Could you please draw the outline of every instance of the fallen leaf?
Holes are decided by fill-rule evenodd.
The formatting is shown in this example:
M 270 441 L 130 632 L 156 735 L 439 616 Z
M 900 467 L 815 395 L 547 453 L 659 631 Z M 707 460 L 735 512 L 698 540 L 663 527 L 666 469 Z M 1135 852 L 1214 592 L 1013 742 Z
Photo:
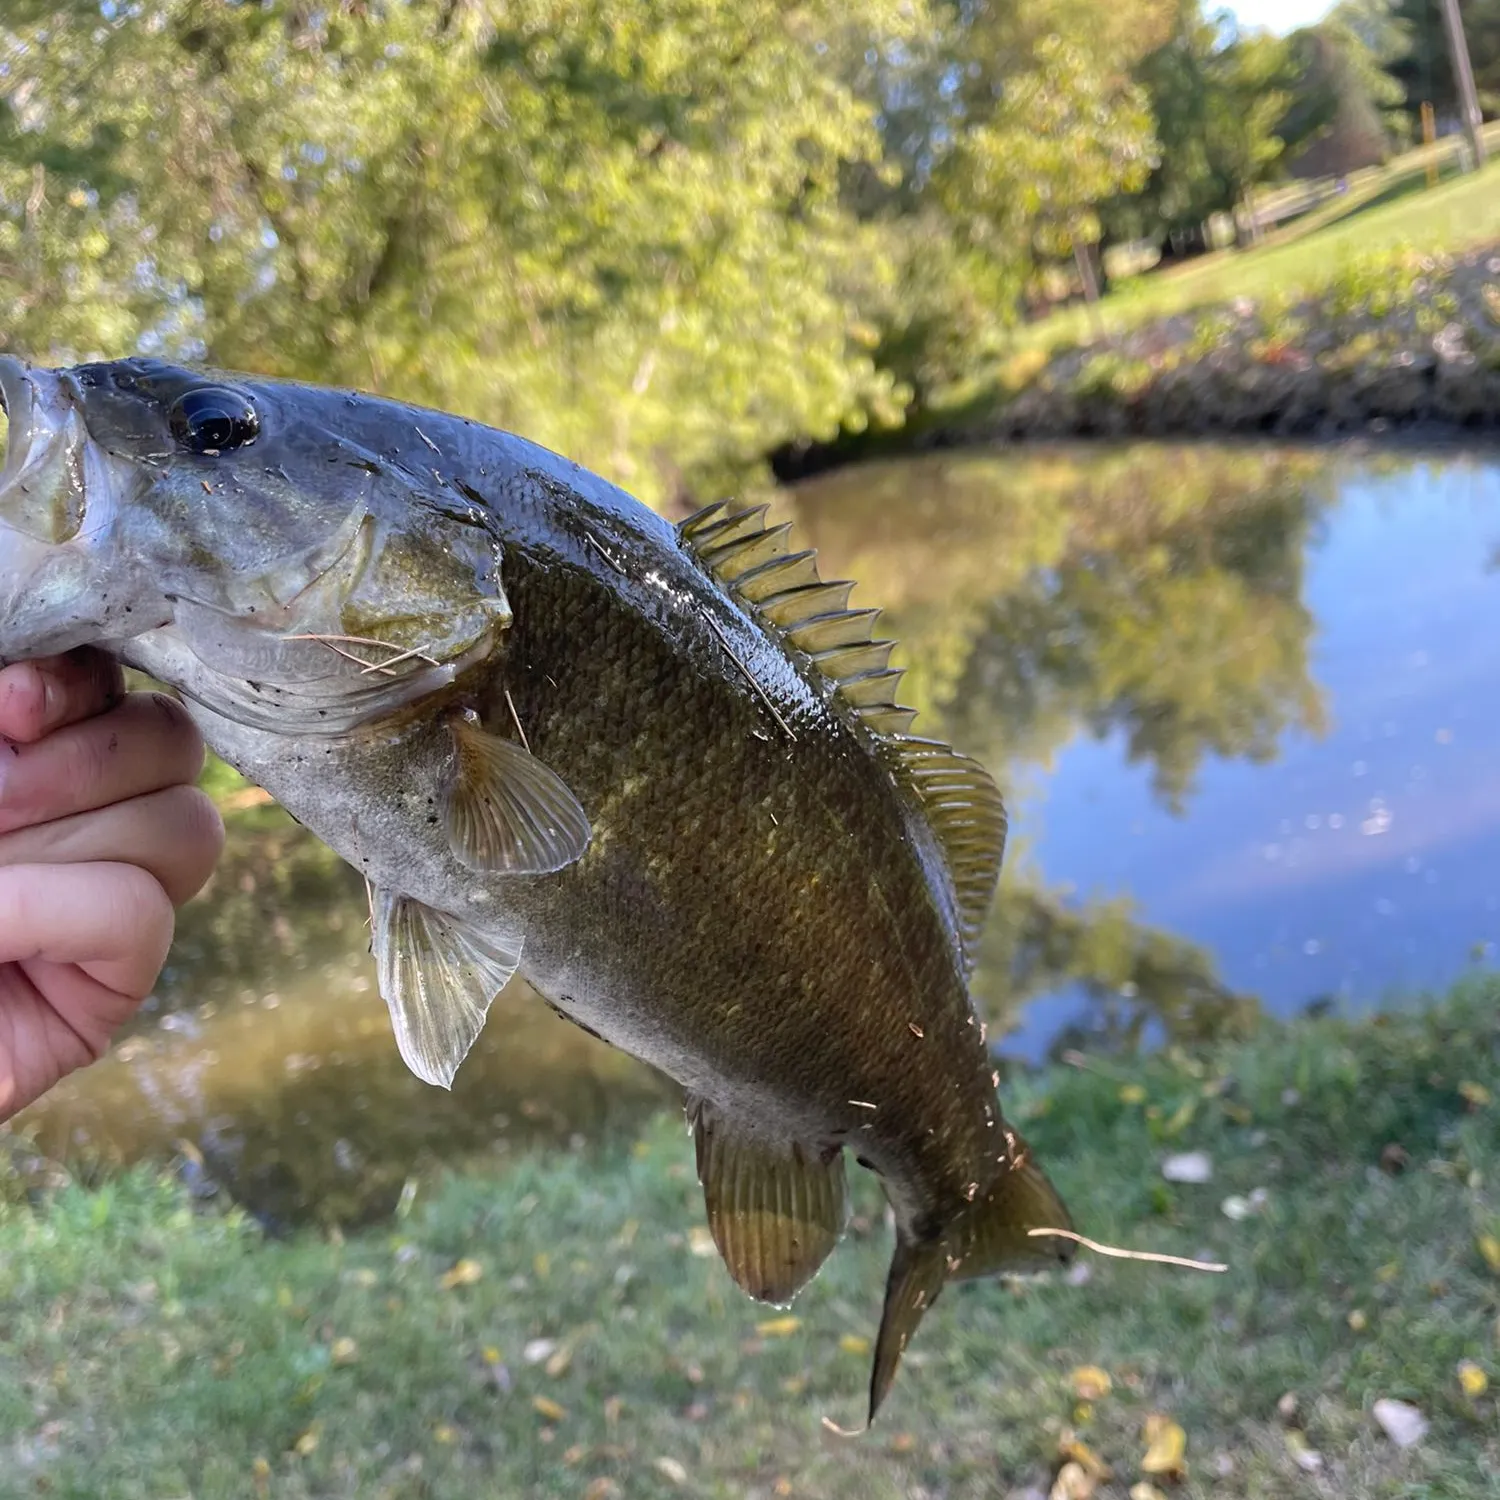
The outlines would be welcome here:
M 1456 1366 L 1459 1381 L 1465 1395 L 1472 1399 L 1476 1398 L 1484 1394 L 1488 1388 L 1488 1377 L 1484 1369 L 1474 1361 L 1465 1359 Z
M 436 1426 L 433 1433 L 434 1438 L 439 1444 L 448 1445 L 454 1444 L 458 1439 L 459 1434 L 453 1426 L 442 1422 Z
M 905 1454 L 912 1452 L 916 1446 L 916 1437 L 910 1432 L 901 1432 L 893 1435 L 889 1445 L 892 1453 Z
M 1323 1455 L 1308 1444 L 1304 1434 L 1296 1429 L 1290 1429 L 1285 1434 L 1285 1441 L 1288 1452 L 1297 1466 L 1305 1472 L 1311 1473 L 1320 1471 L 1323 1466 Z
M 561 1457 L 561 1461 L 565 1466 L 572 1467 L 577 1466 L 587 1455 L 588 1449 L 583 1444 L 574 1444 L 564 1451 Z
M 540 1415 L 550 1421 L 559 1422 L 566 1420 L 568 1413 L 566 1409 L 554 1400 L 545 1396 L 533 1396 L 532 1403 L 533 1409 Z
M 599 1476 L 592 1480 L 583 1492 L 583 1500 L 613 1500 L 620 1493 L 617 1483 L 607 1476 Z
M 1356 1332 L 1361 1332 L 1365 1330 L 1368 1324 L 1367 1314 L 1361 1309 L 1356 1308 L 1350 1311 L 1347 1317 L 1347 1322 L 1350 1329 Z
M 379 1276 L 372 1268 L 362 1267 L 349 1272 L 348 1279 L 353 1285 L 366 1289 L 371 1288 L 378 1284 Z
M 1069 1377 L 1075 1396 L 1081 1401 L 1095 1401 L 1109 1394 L 1112 1387 L 1111 1378 L 1107 1372 L 1098 1366 L 1086 1365 L 1074 1369 Z
M 315 1424 L 304 1431 L 296 1440 L 293 1446 L 296 1453 L 300 1456 L 308 1456 L 318 1448 L 320 1434 L 318 1428 Z
M 1427 1431 L 1429 1425 L 1426 1419 L 1416 1407 L 1406 1402 L 1383 1397 L 1375 1402 L 1372 1409 L 1372 1415 L 1390 1440 L 1399 1447 L 1406 1448 L 1420 1441 Z
M 482 1351 L 482 1357 L 485 1363 L 491 1365 L 500 1363 L 502 1358 L 500 1350 L 494 1346 L 485 1346 Z
M 252 1472 L 257 1481 L 268 1479 L 271 1473 L 271 1467 L 269 1462 L 264 1456 L 257 1456 L 252 1462 Z
M 1381 1169 L 1389 1175 L 1398 1175 L 1406 1169 L 1410 1162 L 1410 1153 L 1399 1142 L 1388 1142 L 1381 1150 L 1379 1162 Z
M 1069 1462 L 1081 1466 L 1094 1481 L 1102 1481 L 1111 1477 L 1111 1470 L 1101 1457 L 1085 1443 L 1070 1433 L 1065 1433 L 1059 1445 L 1059 1456 Z
M 358 1344 L 352 1337 L 340 1337 L 334 1341 L 330 1349 L 330 1360 L 336 1366 L 344 1366 L 356 1362 L 358 1358 Z
M 1500 1235 L 1484 1234 L 1478 1237 L 1477 1246 L 1489 1269 L 1500 1276 Z
M 1143 1472 L 1154 1475 L 1177 1475 L 1184 1470 L 1186 1435 L 1182 1427 L 1164 1413 L 1152 1413 L 1146 1419 L 1144 1426 L 1144 1437 L 1148 1446 L 1140 1465 Z
M 653 1465 L 661 1474 L 673 1483 L 680 1486 L 686 1484 L 688 1480 L 688 1471 L 680 1461 L 672 1457 L 665 1456 L 654 1459 Z
M 1161 1164 L 1161 1174 L 1168 1181 L 1193 1184 L 1207 1183 L 1213 1179 L 1213 1166 L 1211 1156 L 1205 1151 L 1192 1151 L 1168 1156 Z
M 851 1334 L 844 1334 L 839 1341 L 840 1350 L 853 1355 L 860 1356 L 867 1354 L 871 1348 L 869 1339 L 863 1336 Z
M 756 1333 L 763 1337 L 786 1337 L 797 1331 L 801 1325 L 800 1318 L 791 1314 L 759 1322 L 756 1326 Z
M 554 1378 L 559 1378 L 566 1372 L 570 1365 L 572 1357 L 572 1351 L 569 1346 L 565 1345 L 560 1348 L 547 1360 L 544 1368 L 547 1375 Z
M 1097 1486 L 1097 1482 L 1079 1462 L 1068 1462 L 1063 1465 L 1055 1479 L 1049 1494 L 1049 1500 L 1089 1500 Z
M 1140 1481 L 1131 1487 L 1129 1491 L 1129 1500 L 1166 1500 L 1166 1496 L 1155 1486 L 1145 1481 Z
M 1147 1099 L 1147 1091 L 1141 1084 L 1133 1083 L 1121 1087 L 1118 1095 L 1120 1102 L 1130 1105 L 1142 1104 Z
M 556 1340 L 545 1338 L 538 1338 L 528 1341 L 523 1348 L 523 1360 L 529 1365 L 538 1364 L 550 1358 L 558 1347 Z
M 707 1258 L 715 1256 L 718 1252 L 712 1234 L 705 1226 L 697 1225 L 690 1229 L 688 1239 L 689 1249 L 694 1256 Z
M 1277 1404 L 1278 1413 L 1284 1421 L 1290 1421 L 1296 1414 L 1298 1407 L 1298 1399 L 1295 1392 L 1288 1391 L 1279 1398 Z
M 447 1290 L 476 1283 L 483 1276 L 483 1266 L 476 1260 L 464 1257 L 440 1278 L 440 1286 Z
M 1457 1087 L 1458 1092 L 1471 1110 L 1476 1110 L 1486 1107 L 1491 1101 L 1491 1095 L 1489 1090 L 1477 1082 L 1466 1080 L 1460 1082 Z

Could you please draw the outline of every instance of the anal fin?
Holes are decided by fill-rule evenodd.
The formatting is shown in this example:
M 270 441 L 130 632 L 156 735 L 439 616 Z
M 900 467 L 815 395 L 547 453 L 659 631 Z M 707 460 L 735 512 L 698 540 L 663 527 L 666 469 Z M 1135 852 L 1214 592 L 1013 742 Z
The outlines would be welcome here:
M 731 1277 L 751 1298 L 784 1306 L 811 1280 L 842 1235 L 847 1215 L 846 1188 L 841 1149 L 823 1151 L 796 1143 L 767 1140 L 735 1127 L 701 1101 L 690 1106 L 709 1228 Z
M 478 1037 L 494 997 L 512 977 L 521 959 L 521 936 L 488 934 L 402 894 L 380 889 L 372 894 L 373 944 L 379 988 L 389 1008 L 398 1047 L 410 1070 L 425 1081 L 449 1089 L 459 1066 Z

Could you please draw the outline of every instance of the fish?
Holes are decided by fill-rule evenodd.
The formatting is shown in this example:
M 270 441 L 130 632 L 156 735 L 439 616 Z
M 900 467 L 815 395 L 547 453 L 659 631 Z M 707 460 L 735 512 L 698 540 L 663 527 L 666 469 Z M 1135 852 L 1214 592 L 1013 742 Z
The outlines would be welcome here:
M 364 394 L 136 357 L 49 370 L 5 355 L 0 374 L 10 436 L 0 477 L 0 661 L 97 646 L 177 692 L 211 750 L 274 798 L 366 879 L 377 978 L 403 1059 L 422 1080 L 449 1087 L 501 987 L 518 972 L 563 1016 L 681 1085 L 710 1232 L 730 1276 L 753 1299 L 785 1307 L 814 1277 L 843 1235 L 849 1215 L 845 1154 L 878 1176 L 896 1229 L 867 1397 L 873 1423 L 919 1322 L 948 1283 L 1065 1265 L 1076 1247 L 1067 1208 L 1000 1106 L 992 1058 L 968 985 L 1005 850 L 1003 798 L 981 764 L 914 729 L 874 609 L 851 605 L 852 582 L 828 580 L 763 506 L 716 502 L 676 525 L 565 457 L 471 420 Z

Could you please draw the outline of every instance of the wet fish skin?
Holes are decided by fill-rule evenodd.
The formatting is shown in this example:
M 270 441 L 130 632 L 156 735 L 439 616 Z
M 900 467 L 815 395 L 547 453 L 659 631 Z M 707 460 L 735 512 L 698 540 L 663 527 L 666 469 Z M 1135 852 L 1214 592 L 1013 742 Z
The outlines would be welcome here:
M 94 491 L 47 514 L 81 513 L 86 549 L 59 536 L 0 539 L 0 656 L 95 642 L 181 690 L 210 747 L 279 800 L 372 883 L 382 986 L 418 994 L 393 1010 L 405 1052 L 459 1061 L 484 1015 L 487 987 L 516 968 L 573 1020 L 678 1080 L 691 1098 L 712 1222 L 736 1280 L 780 1301 L 814 1273 L 842 1226 L 841 1148 L 879 1172 L 899 1233 L 871 1393 L 873 1417 L 911 1332 L 947 1278 L 1067 1258 L 1066 1242 L 1026 1234 L 1070 1222 L 999 1109 L 987 1048 L 968 998 L 959 904 L 944 848 L 896 740 L 871 733 L 830 682 L 720 580 L 679 531 L 597 477 L 533 445 L 461 419 L 340 392 L 131 361 L 50 376 L 0 361 L 8 407 L 30 380 L 36 409 L 83 427 Z M 552 809 L 522 839 L 524 860 L 495 871 L 454 853 L 454 802 L 479 821 L 501 815 L 464 780 L 501 744 L 504 763 Z M 204 387 L 243 395 L 258 429 L 242 447 L 184 452 L 171 413 Z M 49 620 L 28 606 L 24 569 L 52 568 Z M 402 964 L 435 948 L 452 963 Z M 15 501 L 0 478 L 0 523 Z

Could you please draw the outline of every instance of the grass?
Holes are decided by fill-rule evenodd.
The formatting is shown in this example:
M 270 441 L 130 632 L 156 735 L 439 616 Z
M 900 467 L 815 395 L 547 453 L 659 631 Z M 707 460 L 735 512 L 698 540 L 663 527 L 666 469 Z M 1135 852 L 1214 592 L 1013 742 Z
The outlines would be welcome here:
M 820 1416 L 856 1423 L 889 1241 L 869 1181 L 861 1181 L 852 1233 L 790 1317 L 747 1303 L 705 1248 L 688 1144 L 678 1119 L 605 1151 L 529 1157 L 499 1177 L 457 1177 L 422 1187 L 404 1218 L 377 1231 L 268 1240 L 239 1213 L 193 1202 L 177 1184 L 142 1169 L 90 1189 L 70 1184 L 0 1210 L 0 1497 L 230 1497 L 700 1496 L 960 1500 L 1052 1485 L 1063 1443 L 1081 1441 L 1113 1471 L 1095 1493 L 1120 1498 L 1141 1479 L 1145 1419 L 1162 1412 L 1187 1435 L 1180 1496 L 1480 1497 L 1500 1493 L 1496 1390 L 1466 1396 L 1456 1372 L 1471 1359 L 1500 1386 L 1500 980 L 1476 980 L 1425 1014 L 1269 1026 L 1253 1041 L 1210 1053 L 1058 1069 L 1006 1085 L 1006 1098 L 1090 1233 L 1115 1242 L 1225 1259 L 1232 1270 L 1218 1277 L 1090 1258 L 1086 1284 L 975 1284 L 948 1292 L 923 1327 L 877 1430 L 851 1443 L 822 1430 Z M 1396 1449 L 1369 1414 L 1380 1396 L 1413 1402 L 1432 1425 L 1415 1448 Z M 1211 1184 L 1172 1185 L 1159 1172 L 1164 1152 L 1209 1152 Z M 1076 1396 L 1072 1371 L 1101 1366 L 1113 1389 L 1090 1402 Z M 1299 1446 L 1322 1455 L 1317 1472 L 1297 1467 Z
M 1308 232 L 1243 251 L 1228 250 L 1204 256 L 1176 270 L 1133 278 L 1091 309 L 1076 304 L 1017 332 L 1014 351 L 1052 350 L 1089 341 L 1100 333 L 1118 334 L 1155 319 L 1238 298 L 1317 291 L 1354 255 L 1401 246 L 1454 253 L 1500 240 L 1500 155 L 1499 151 L 1483 171 L 1450 180 L 1427 192 L 1400 191 L 1400 184 L 1388 188 L 1393 196 L 1327 222 L 1310 224 Z M 965 400 L 970 393 L 952 392 L 946 405 Z

